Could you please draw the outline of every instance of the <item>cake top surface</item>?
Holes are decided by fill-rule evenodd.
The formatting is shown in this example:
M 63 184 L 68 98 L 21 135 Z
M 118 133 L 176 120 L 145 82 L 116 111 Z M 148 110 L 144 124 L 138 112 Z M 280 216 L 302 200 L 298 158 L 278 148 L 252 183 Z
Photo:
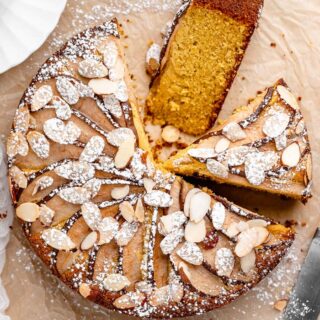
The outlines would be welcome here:
M 198 314 L 226 304 L 247 291 L 276 266 L 293 240 L 293 232 L 267 218 L 261 217 L 205 190 L 198 189 L 169 173 L 164 172 L 155 167 L 147 152 L 141 148 L 145 138 L 142 132 L 119 42 L 116 21 L 99 26 L 74 37 L 42 66 L 21 100 L 7 144 L 12 195 L 17 208 L 17 215 L 22 223 L 25 234 L 34 250 L 59 278 L 83 296 L 110 309 L 143 317 L 168 317 Z

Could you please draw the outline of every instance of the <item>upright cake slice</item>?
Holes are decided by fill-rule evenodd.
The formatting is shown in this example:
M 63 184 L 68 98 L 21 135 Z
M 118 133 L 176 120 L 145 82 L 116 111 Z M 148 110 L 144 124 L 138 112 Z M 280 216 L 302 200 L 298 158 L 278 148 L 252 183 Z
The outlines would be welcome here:
M 147 152 L 148 148 L 135 103 L 122 53 L 117 25 L 114 21 L 86 31 L 74 37 L 58 52 L 43 65 L 24 94 L 16 114 L 7 147 L 11 188 L 17 216 L 23 227 L 24 233 L 34 250 L 44 262 L 62 281 L 88 299 L 116 311 L 145 318 L 167 318 L 197 314 L 223 306 L 247 291 L 268 274 L 279 262 L 294 238 L 292 230 L 237 206 L 209 191 L 195 188 L 181 179 L 154 166 Z
M 164 165 L 167 169 L 182 175 L 195 175 L 221 182 L 269 192 L 306 201 L 311 195 L 312 173 L 312 164 L 311 151 L 306 126 L 297 101 L 284 82 L 281 80 L 257 96 L 248 106 L 237 109 L 232 116 L 220 125 L 216 126 L 212 130 L 186 149 L 179 152 L 168 160 Z
M 148 112 L 152 117 L 154 123 L 162 125 L 168 124 L 172 125 L 186 133 L 194 135 L 202 134 L 212 127 L 234 78 L 256 25 L 264 0 L 193 0 L 185 3 L 175 19 L 170 35 L 166 42 L 161 55 L 162 59 L 159 72 L 153 80 L 147 103 Z

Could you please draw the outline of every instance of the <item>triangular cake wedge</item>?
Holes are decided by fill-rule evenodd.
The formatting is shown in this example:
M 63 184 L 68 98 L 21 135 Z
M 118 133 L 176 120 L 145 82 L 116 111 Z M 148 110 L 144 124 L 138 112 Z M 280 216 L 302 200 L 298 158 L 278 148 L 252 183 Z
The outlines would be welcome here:
M 218 0 L 190 0 L 184 2 L 167 34 L 164 47 L 161 53 L 160 69 L 153 78 L 149 96 L 147 100 L 147 110 L 154 123 L 160 125 L 172 125 L 184 132 L 193 135 L 203 134 L 212 127 L 218 115 L 228 91 L 236 74 L 256 25 L 263 5 L 263 0 L 228 0 L 224 1 Z
M 112 21 L 77 35 L 43 65 L 25 93 L 17 111 L 7 147 L 11 188 L 18 218 L 33 249 L 57 277 L 84 297 L 109 309 L 144 318 L 166 318 L 199 314 L 223 306 L 249 290 L 277 265 L 294 239 L 292 230 L 237 206 L 207 190 L 199 190 L 186 183 L 182 179 L 155 167 L 148 153 L 148 148 L 135 103 L 122 54 L 116 21 Z
M 273 86 L 265 90 L 260 94 L 245 107 L 241 107 L 235 110 L 234 114 L 220 125 L 215 127 L 187 148 L 179 152 L 164 163 L 165 168 L 178 174 L 189 176 L 198 176 L 219 182 L 268 192 L 304 201 L 311 197 L 312 173 L 312 165 L 311 150 L 306 125 L 298 102 L 284 81 L 280 80 Z

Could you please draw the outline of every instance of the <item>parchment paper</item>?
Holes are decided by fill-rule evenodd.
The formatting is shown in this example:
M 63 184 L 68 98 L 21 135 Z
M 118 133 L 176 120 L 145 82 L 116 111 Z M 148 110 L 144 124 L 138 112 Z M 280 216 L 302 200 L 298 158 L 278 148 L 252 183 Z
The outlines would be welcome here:
M 314 168 L 314 196 L 306 206 L 294 201 L 284 200 L 273 196 L 221 186 L 214 186 L 214 190 L 241 205 L 282 221 L 291 220 L 297 221 L 297 240 L 287 256 L 274 272 L 250 293 L 224 308 L 199 317 L 199 319 L 276 319 L 281 314 L 272 307 L 276 300 L 288 297 L 315 229 L 319 224 L 319 165 L 320 147 L 318 135 L 320 122 L 320 83 L 319 79 L 320 63 L 320 4 L 319 0 L 265 0 L 265 6 L 258 30 L 255 32 L 237 77 L 226 101 L 221 117 L 227 116 L 234 107 L 243 104 L 258 91 L 281 77 L 285 79 L 296 94 L 302 98 L 302 109 L 309 132 L 313 152 Z M 69 0 L 67 7 L 54 33 L 43 46 L 24 63 L 0 76 L 0 133 L 4 137 L 8 134 L 15 109 L 24 90 L 42 62 L 70 36 L 80 30 L 105 20 L 115 11 L 123 13 L 125 8 L 129 8 L 126 15 L 118 15 L 128 36 L 126 53 L 131 71 L 134 75 L 139 98 L 142 102 L 147 92 L 149 80 L 144 71 L 144 58 L 149 40 L 160 42 L 160 31 L 173 15 L 175 5 L 179 1 L 151 1 L 121 0 L 89 1 Z M 7 313 L 13 320 L 30 319 L 48 320 L 105 319 L 128 319 L 128 317 L 105 311 L 79 297 L 75 296 L 48 273 L 34 256 L 18 239 L 19 230 L 15 228 L 7 250 L 7 262 L 2 276 L 2 280 L 10 299 L 10 306 Z

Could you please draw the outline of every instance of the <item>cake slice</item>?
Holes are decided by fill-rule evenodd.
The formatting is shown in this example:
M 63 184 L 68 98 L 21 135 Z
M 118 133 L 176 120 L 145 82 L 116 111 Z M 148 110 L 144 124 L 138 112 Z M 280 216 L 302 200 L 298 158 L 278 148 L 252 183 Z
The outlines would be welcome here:
M 217 0 L 193 0 L 185 3 L 174 21 L 161 54 L 160 70 L 152 81 L 151 88 L 147 102 L 147 111 L 155 124 L 163 125 L 167 124 L 172 125 L 186 133 L 194 135 L 204 134 L 213 125 L 235 76 L 258 20 L 259 14 L 262 8 L 263 0 L 229 0 L 225 1 Z
M 205 189 L 201 190 L 185 182 L 179 177 L 161 170 L 153 164 L 135 102 L 122 52 L 122 47 L 116 21 L 112 21 L 101 26 L 90 29 L 72 38 L 42 66 L 26 91 L 18 107 L 7 145 L 9 160 L 9 179 L 17 217 L 32 248 L 52 272 L 71 288 L 86 298 L 111 310 L 143 318 L 167 318 L 199 314 L 225 305 L 251 289 L 278 264 L 294 239 L 293 231 L 271 220 L 239 207 Z
M 164 163 L 165 168 L 179 174 L 189 176 L 198 176 L 219 182 L 268 192 L 305 201 L 311 196 L 312 174 L 312 164 L 311 149 L 306 126 L 298 102 L 283 80 L 279 80 L 275 85 L 265 90 L 245 107 L 241 107 L 235 110 L 234 114 L 220 125 L 215 127 L 186 149 L 179 152 Z

